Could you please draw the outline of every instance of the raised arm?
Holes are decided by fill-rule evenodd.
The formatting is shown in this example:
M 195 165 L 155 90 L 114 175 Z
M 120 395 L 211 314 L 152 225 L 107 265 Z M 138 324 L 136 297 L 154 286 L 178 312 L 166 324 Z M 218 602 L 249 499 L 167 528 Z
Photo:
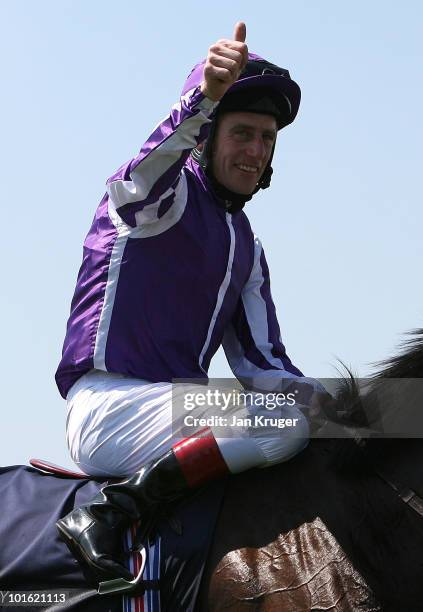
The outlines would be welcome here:
M 171 195 L 178 182 L 181 171 L 192 149 L 207 137 L 209 126 L 216 103 L 205 97 L 199 86 L 182 97 L 179 102 L 173 106 L 170 113 L 157 127 L 141 148 L 139 155 L 124 165 L 108 180 L 107 189 L 111 203 L 125 223 L 133 227 L 154 220 L 154 215 L 144 209 L 148 206 L 154 205 Z
M 122 166 L 107 182 L 108 195 L 112 205 L 124 222 L 133 227 L 154 221 L 157 217 L 152 208 L 166 198 L 170 197 L 177 186 L 184 165 L 192 149 L 207 138 L 208 133 L 214 110 L 222 96 L 238 77 L 248 58 L 248 50 L 245 44 L 245 23 L 236 23 L 233 40 L 221 39 L 209 48 L 203 74 L 203 80 L 195 87 L 183 95 L 178 103 L 173 106 L 170 113 L 157 127 L 142 147 L 138 156 Z

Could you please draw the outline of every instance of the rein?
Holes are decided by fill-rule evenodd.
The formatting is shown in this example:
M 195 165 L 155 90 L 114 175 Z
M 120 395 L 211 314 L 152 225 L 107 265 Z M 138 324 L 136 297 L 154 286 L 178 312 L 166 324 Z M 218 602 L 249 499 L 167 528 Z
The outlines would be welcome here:
M 375 473 L 384 482 L 389 486 L 404 503 L 416 512 L 419 516 L 423 518 L 423 499 L 412 489 L 399 483 L 398 481 L 393 479 L 369 454 L 366 450 L 366 445 L 365 438 L 361 437 L 357 430 L 353 429 L 351 430 L 354 435 L 354 441 L 361 451 Z
M 423 500 L 416 492 L 409 488 L 403 486 L 388 476 L 384 470 L 380 468 L 380 466 L 365 453 L 366 457 L 376 474 L 387 484 L 392 488 L 400 499 L 422 517 L 423 517 Z

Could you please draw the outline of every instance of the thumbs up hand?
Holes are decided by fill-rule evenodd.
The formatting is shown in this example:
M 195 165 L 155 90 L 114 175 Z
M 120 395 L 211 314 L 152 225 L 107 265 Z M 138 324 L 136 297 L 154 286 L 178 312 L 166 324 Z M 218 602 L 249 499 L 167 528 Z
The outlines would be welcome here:
M 244 22 L 239 22 L 235 25 L 233 39 L 222 39 L 218 41 L 209 48 L 207 58 L 204 69 L 203 81 L 201 85 L 201 90 L 205 96 L 212 100 L 216 101 L 220 100 L 233 83 L 238 79 L 239 75 L 246 65 L 248 58 L 248 48 L 245 43 L 246 35 L 246 26 Z

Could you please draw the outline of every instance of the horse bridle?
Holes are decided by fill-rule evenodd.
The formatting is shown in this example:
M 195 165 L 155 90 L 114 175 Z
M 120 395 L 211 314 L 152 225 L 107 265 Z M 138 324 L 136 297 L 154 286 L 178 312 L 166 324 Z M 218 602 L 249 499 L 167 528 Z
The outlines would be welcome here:
M 363 448 L 364 455 L 374 471 L 385 483 L 391 487 L 398 497 L 421 517 L 423 517 L 423 500 L 414 490 L 400 484 L 390 476 L 378 465 L 376 461 L 369 456 Z

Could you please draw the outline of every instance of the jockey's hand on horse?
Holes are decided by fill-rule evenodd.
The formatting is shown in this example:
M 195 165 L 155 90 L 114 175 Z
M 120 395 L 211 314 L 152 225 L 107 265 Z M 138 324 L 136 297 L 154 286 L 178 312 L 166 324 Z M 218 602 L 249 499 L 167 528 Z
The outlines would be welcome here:
M 328 420 L 333 421 L 335 416 L 334 406 L 335 400 L 329 393 L 319 392 L 314 392 L 308 407 L 308 416 L 311 435 L 315 434 L 326 424 Z
M 351 406 L 345 406 L 344 400 L 337 395 L 334 397 L 328 393 L 319 392 L 315 392 L 312 397 L 308 407 L 308 416 L 311 435 L 315 437 L 331 437 L 342 434 L 342 437 L 350 437 L 356 435 L 356 426 L 368 426 L 365 414 L 359 401 Z
M 209 48 L 206 63 L 204 69 L 204 79 L 201 85 L 201 90 L 204 95 L 213 101 L 217 101 L 221 99 L 229 88 L 238 78 L 247 63 L 248 57 L 248 48 L 245 43 L 246 35 L 246 25 L 242 22 L 238 22 L 235 26 L 233 39 L 221 39 L 214 44 Z

